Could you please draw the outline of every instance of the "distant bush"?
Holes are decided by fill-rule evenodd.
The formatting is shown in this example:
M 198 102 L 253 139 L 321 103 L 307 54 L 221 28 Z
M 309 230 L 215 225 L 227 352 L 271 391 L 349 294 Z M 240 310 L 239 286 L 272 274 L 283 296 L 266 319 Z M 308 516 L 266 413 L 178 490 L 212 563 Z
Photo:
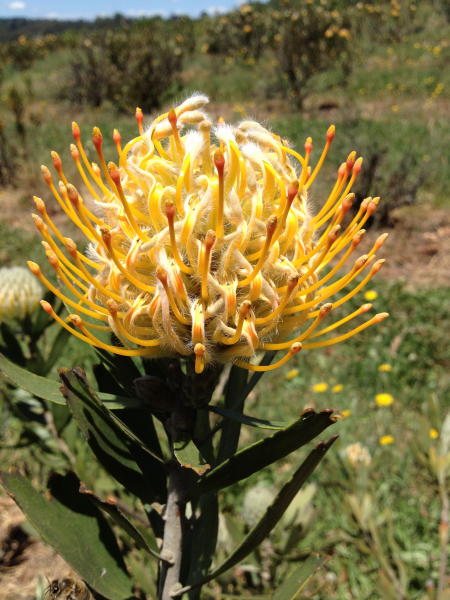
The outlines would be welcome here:
M 147 110 L 159 107 L 167 98 L 181 89 L 181 84 L 177 77 L 182 68 L 183 57 L 189 50 L 191 44 L 188 37 L 170 30 L 151 22 L 144 23 L 118 31 L 97 32 L 88 39 L 84 40 L 70 66 L 70 76 L 62 92 L 72 103 L 90 105 L 98 108 L 105 101 L 109 101 L 120 110 L 125 111 L 133 110 L 138 106 Z
M 344 10 L 328 10 L 325 3 L 307 0 L 296 4 L 295 8 L 273 12 L 273 19 L 277 21 L 277 33 L 274 37 L 275 50 L 280 68 L 286 78 L 294 98 L 298 106 L 302 107 L 304 100 L 312 92 L 312 81 L 317 74 L 332 68 L 341 70 L 346 78 L 350 73 L 351 46 L 350 19 Z
M 210 54 L 241 58 L 245 60 L 257 60 L 273 40 L 275 33 L 274 24 L 272 20 L 273 11 L 257 8 L 250 5 L 241 5 L 240 9 L 226 14 L 208 19 L 205 24 L 205 43 L 202 49 Z
M 35 60 L 45 57 L 46 55 L 60 47 L 60 42 L 56 36 L 51 33 L 42 38 L 33 38 L 24 36 L 20 36 L 17 40 L 8 42 L 1 44 L 0 53 L 3 63 L 10 64 L 15 68 L 22 70 L 29 69 Z

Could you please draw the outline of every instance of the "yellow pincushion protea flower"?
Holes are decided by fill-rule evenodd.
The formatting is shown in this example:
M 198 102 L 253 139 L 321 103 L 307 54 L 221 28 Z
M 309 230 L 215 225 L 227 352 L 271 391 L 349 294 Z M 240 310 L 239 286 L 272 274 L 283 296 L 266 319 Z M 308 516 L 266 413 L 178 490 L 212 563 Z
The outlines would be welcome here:
M 325 148 L 314 170 L 308 165 L 313 141 L 307 138 L 304 157 L 288 147 L 287 143 L 254 121 L 245 121 L 233 127 L 220 120 L 215 128 L 201 110 L 208 98 L 199 94 L 159 117 L 144 132 L 142 110 L 135 112 L 141 134 L 122 148 L 120 133 L 115 129 L 113 138 L 119 154 L 119 164 L 106 163 L 102 149 L 102 134 L 97 127 L 92 132 L 100 166 L 88 161 L 82 145 L 80 128 L 74 122 L 71 154 L 94 201 L 91 212 L 74 186 L 67 182 L 59 156 L 53 151 L 53 164 L 61 179 L 58 192 L 47 167 L 42 167 L 43 176 L 66 215 L 85 233 L 89 243 L 85 256 L 71 239 L 64 238 L 47 214 L 43 200 L 34 198 L 39 215 L 33 215 L 50 263 L 77 301 L 65 296 L 43 276 L 37 264 L 29 262 L 30 270 L 51 290 L 76 310 L 70 317 L 77 330 L 70 330 L 89 344 L 122 355 L 156 357 L 160 356 L 195 357 L 195 370 L 199 374 L 208 363 L 233 361 L 240 367 L 256 371 L 277 368 L 302 348 L 311 349 L 338 343 L 389 315 L 379 314 L 344 335 L 321 341 L 307 341 L 328 333 L 371 308 L 370 303 L 329 326 L 316 330 L 322 320 L 362 289 L 385 262 L 375 260 L 375 253 L 384 243 L 386 233 L 334 283 L 328 283 L 354 252 L 366 233 L 362 227 L 375 210 L 379 199 L 366 199 L 344 232 L 340 225 L 354 198 L 350 191 L 361 168 L 362 159 L 355 160 L 355 152 L 340 167 L 332 192 L 314 216 L 308 196 L 335 134 L 334 125 L 327 131 Z M 258 351 L 288 350 L 279 362 L 265 367 L 256 364 Z M 325 302 L 352 282 L 365 268 L 368 272 L 362 282 L 333 304 Z M 98 336 L 98 331 L 113 331 L 124 347 L 105 344 Z M 47 304 L 42 303 L 44 309 L 65 327 L 69 327 Z M 332 261 L 333 266 L 325 276 L 320 272 Z M 297 338 L 284 341 L 296 332 Z
M 38 307 L 43 294 L 41 286 L 25 267 L 16 266 L 14 267 L 6 267 L 0 268 L 0 323 L 15 320 L 22 322 L 31 317 Z

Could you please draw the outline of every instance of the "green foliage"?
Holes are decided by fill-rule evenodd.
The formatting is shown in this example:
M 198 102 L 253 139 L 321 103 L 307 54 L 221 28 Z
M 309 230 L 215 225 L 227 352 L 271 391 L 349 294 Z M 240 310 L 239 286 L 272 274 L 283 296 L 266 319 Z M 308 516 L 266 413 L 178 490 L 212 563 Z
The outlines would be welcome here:
M 62 90 L 62 95 L 75 104 L 85 104 L 99 108 L 105 101 L 109 101 L 119 110 L 133 112 L 137 105 L 144 110 L 151 110 L 158 107 L 179 89 L 177 77 L 181 69 L 184 55 L 190 48 L 189 34 L 170 33 L 156 20 L 143 23 L 118 31 L 98 32 L 89 38 L 84 39 L 78 50 L 78 56 L 72 60 L 70 78 Z

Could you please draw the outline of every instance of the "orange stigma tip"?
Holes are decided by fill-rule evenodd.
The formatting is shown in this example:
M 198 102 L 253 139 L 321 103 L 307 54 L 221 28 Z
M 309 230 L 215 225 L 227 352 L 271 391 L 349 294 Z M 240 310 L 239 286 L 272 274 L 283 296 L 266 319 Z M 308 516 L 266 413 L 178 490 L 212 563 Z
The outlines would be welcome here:
M 30 270 L 34 275 L 39 275 L 40 273 L 40 269 L 39 265 L 31 261 L 28 261 L 27 263 Z
M 380 259 L 372 267 L 375 272 L 378 272 L 383 266 L 386 261 L 384 260 L 386 259 Z
M 70 200 L 75 206 L 77 206 L 79 202 L 79 196 L 78 192 L 75 187 L 71 184 L 68 184 L 66 190 L 67 188 L 67 193 Z
M 326 135 L 327 141 L 331 143 L 335 136 L 335 126 L 333 125 L 331 125 L 328 130 Z
M 307 170 L 307 181 L 308 181 L 311 175 L 311 167 L 308 167 Z
M 42 307 L 48 314 L 52 314 L 53 313 L 53 309 L 51 305 L 46 301 L 45 300 L 41 300 L 40 303 Z
M 328 235 L 328 238 L 330 242 L 334 242 L 338 238 L 341 228 L 341 226 L 339 225 L 335 225 L 331 230 Z
M 175 207 L 175 205 L 172 200 L 168 200 L 165 205 L 165 210 L 167 218 L 172 220 L 174 218 L 176 210 Z
M 96 163 L 92 163 L 92 168 L 97 177 L 101 177 L 101 172 L 100 168 Z
M 207 233 L 204 243 L 207 248 L 212 248 L 214 245 L 216 241 L 216 234 L 213 230 L 209 230 Z
M 42 199 L 41 199 L 37 197 L 33 197 L 34 202 L 37 209 L 41 214 L 44 214 L 46 212 L 45 209 L 45 204 Z
M 99 227 L 100 232 L 102 237 L 105 241 L 109 240 L 110 242 L 111 238 L 111 234 L 109 228 L 104 225 L 103 225 Z M 69 238 L 65 238 L 66 240 Z
M 79 159 L 79 152 L 76 146 L 72 144 L 70 146 L 71 155 L 75 160 Z
M 293 201 L 297 194 L 299 189 L 299 182 L 300 181 L 296 180 L 289 185 L 288 190 L 287 197 L 288 195 L 288 201 L 291 202 Z
M 332 303 L 326 303 L 328 304 L 324 304 L 320 309 L 319 313 L 321 317 L 323 317 L 329 314 L 332 308 Z
M 54 166 L 57 171 L 61 168 L 62 164 L 62 162 L 59 156 L 55 151 L 51 151 L 51 153 L 53 164 Z
M 239 311 L 242 316 L 245 316 L 250 312 L 252 305 L 251 301 L 247 300 L 243 302 L 242 303 L 239 308 Z
M 370 215 L 372 215 L 376 209 L 378 204 L 379 198 L 375 198 L 368 204 L 367 209 L 367 213 Z
M 268 236 L 269 235 L 273 235 L 277 227 L 278 220 L 276 215 L 271 215 L 273 216 L 270 216 L 266 224 L 266 228 Z
M 115 301 L 111 299 L 110 298 L 107 302 L 107 308 L 110 313 L 114 316 L 116 315 L 118 311 L 118 307 Z
M 372 308 L 372 304 L 370 303 L 369 303 L 362 306 L 361 305 L 360 312 L 363 313 L 364 313 L 368 311 Z
M 120 174 L 118 168 L 114 163 L 110 162 L 108 164 L 108 171 L 111 178 L 117 187 L 121 185 Z
M 225 121 L 223 117 L 219 117 L 218 122 L 218 126 L 223 126 L 225 125 Z
M 381 314 L 377 314 L 374 318 L 374 322 L 378 323 L 389 317 L 389 313 L 379 313 Z
M 72 122 L 72 132 L 73 136 L 77 142 L 81 139 L 80 138 L 81 133 L 78 125 L 76 122 Z
M 223 151 L 219 148 L 217 148 L 214 152 L 214 163 L 219 173 L 222 175 L 225 164 L 225 159 Z
M 41 165 L 41 171 L 43 175 L 44 181 L 45 179 L 46 183 L 50 185 L 52 183 L 52 179 L 51 174 L 49 170 L 45 165 Z
M 64 238 L 64 243 L 67 250 L 71 255 L 76 255 L 77 251 L 77 247 L 75 243 L 72 239 L 68 238 Z
M 292 275 L 288 277 L 287 287 L 289 291 L 291 291 L 295 288 L 297 284 L 299 279 L 299 275 Z
M 346 168 L 348 171 L 349 172 L 351 171 L 355 163 L 356 153 L 355 151 L 354 151 L 350 153 L 346 162 Z
M 103 138 L 100 130 L 98 127 L 94 127 L 93 130 L 92 135 L 92 139 L 98 153 L 101 150 Z
M 50 250 L 47 250 L 46 253 L 47 258 L 51 266 L 54 268 L 58 267 L 59 263 L 57 256 Z
M 297 343 L 292 344 L 290 350 L 291 355 L 299 353 L 302 348 L 302 344 L 299 342 L 295 342 Z
M 116 143 L 120 143 L 121 141 L 121 136 L 118 130 L 116 129 L 114 129 L 113 136 L 113 141 Z
M 81 328 L 82 326 L 82 318 L 77 315 L 70 315 L 70 318 L 72 322 L 76 327 Z
M 339 166 L 338 175 L 341 179 L 343 177 L 346 171 L 346 163 L 342 163 L 340 167 Z
M 354 175 L 357 176 L 361 170 L 363 161 L 363 158 L 361 157 L 359 158 L 358 158 L 354 165 L 353 170 Z
M 202 356 L 205 354 L 206 350 L 205 346 L 203 344 L 199 343 L 197 343 L 194 348 L 194 352 L 196 356 Z
M 173 108 L 169 111 L 168 115 L 168 119 L 169 123 L 173 126 L 177 124 L 177 116 L 176 112 Z
M 313 146 L 312 142 L 312 138 L 310 137 L 308 137 L 305 144 L 305 151 L 307 152 L 311 152 Z
M 167 283 L 167 276 L 166 272 L 162 266 L 160 265 L 159 265 L 156 270 L 156 274 L 158 279 L 164 284 L 165 283 Z

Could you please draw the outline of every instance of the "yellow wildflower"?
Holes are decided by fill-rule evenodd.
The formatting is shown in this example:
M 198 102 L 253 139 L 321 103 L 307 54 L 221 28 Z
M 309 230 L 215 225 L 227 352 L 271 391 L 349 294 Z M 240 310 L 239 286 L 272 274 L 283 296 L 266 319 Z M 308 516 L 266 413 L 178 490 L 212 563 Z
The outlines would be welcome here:
M 89 344 L 121 355 L 155 357 L 191 357 L 199 374 L 206 365 L 232 361 L 240 367 L 255 371 L 270 370 L 282 365 L 302 348 L 311 349 L 333 345 L 388 317 L 387 312 L 375 316 L 348 333 L 321 341 L 309 342 L 371 309 L 367 303 L 349 316 L 325 328 L 316 329 L 324 318 L 361 290 L 380 269 L 385 260 L 375 261 L 375 252 L 383 245 L 387 233 L 377 239 L 371 251 L 356 260 L 348 273 L 333 283 L 328 283 L 347 260 L 364 237 L 364 225 L 376 208 L 379 198 L 364 200 L 350 225 L 341 233 L 341 224 L 355 197 L 350 191 L 363 163 L 353 151 L 339 168 L 335 186 L 317 214 L 312 214 L 308 190 L 315 180 L 336 132 L 333 125 L 327 130 L 325 146 L 318 164 L 311 169 L 309 162 L 313 141 L 308 137 L 304 157 L 287 146 L 283 140 L 254 121 L 243 121 L 237 126 L 226 125 L 221 118 L 215 128 L 202 111 L 208 99 L 197 94 L 155 120 L 144 131 L 142 110 L 135 111 L 141 134 L 122 147 L 121 136 L 115 129 L 113 137 L 118 153 L 118 165 L 105 161 L 102 132 L 95 126 L 92 139 L 100 165 L 88 162 L 77 123 L 73 123 L 72 131 L 76 145 L 71 146 L 71 155 L 93 200 L 85 202 L 65 177 L 60 157 L 53 151 L 53 164 L 61 180 L 58 190 L 47 167 L 42 166 L 43 177 L 62 209 L 89 240 L 87 254 L 80 252 L 74 242 L 61 234 L 47 212 L 43 200 L 34 198 L 39 215 L 32 216 L 40 232 L 49 262 L 76 300 L 68 297 L 47 280 L 36 263 L 28 262 L 32 273 L 77 313 L 69 316 L 76 329 L 69 328 L 72 333 Z M 255 354 L 269 350 L 286 350 L 284 357 L 272 365 L 258 366 Z M 332 304 L 326 301 L 348 285 L 367 267 L 363 281 Z M 112 330 L 123 346 L 107 344 L 101 337 Z M 325 276 L 320 272 L 340 252 L 343 256 Z M 43 308 L 64 327 L 68 325 L 44 301 Z
M 343 384 L 336 384 L 332 389 L 333 392 L 336 393 L 341 392 L 343 389 Z
M 381 364 L 380 366 L 379 364 L 378 371 L 381 372 L 388 372 L 392 371 L 392 366 L 389 364 Z
M 299 372 L 299 370 L 297 369 L 292 369 L 287 373 L 285 377 L 289 381 L 293 379 L 298 376 Z
M 429 432 L 430 438 L 433 439 L 437 439 L 439 436 L 439 434 L 437 430 L 433 428 L 431 428 Z
M 342 414 L 344 417 L 345 418 L 349 417 L 351 414 L 351 410 L 349 409 L 347 409 L 342 411 Z
M 378 394 L 375 399 L 378 406 L 388 406 L 392 404 L 394 400 L 394 399 L 391 394 L 383 393 L 382 394 Z
M 370 302 L 374 300 L 378 297 L 378 293 L 377 292 L 373 290 L 368 290 L 370 291 L 365 292 L 364 297 L 366 300 L 370 301 Z
M 380 445 L 383 446 L 391 444 L 393 444 L 395 440 L 393 436 L 391 435 L 385 435 L 387 436 L 382 436 L 379 440 Z
M 316 393 L 320 393 L 325 392 L 328 388 L 328 384 L 324 382 L 320 383 L 318 383 L 313 386 L 313 391 Z

